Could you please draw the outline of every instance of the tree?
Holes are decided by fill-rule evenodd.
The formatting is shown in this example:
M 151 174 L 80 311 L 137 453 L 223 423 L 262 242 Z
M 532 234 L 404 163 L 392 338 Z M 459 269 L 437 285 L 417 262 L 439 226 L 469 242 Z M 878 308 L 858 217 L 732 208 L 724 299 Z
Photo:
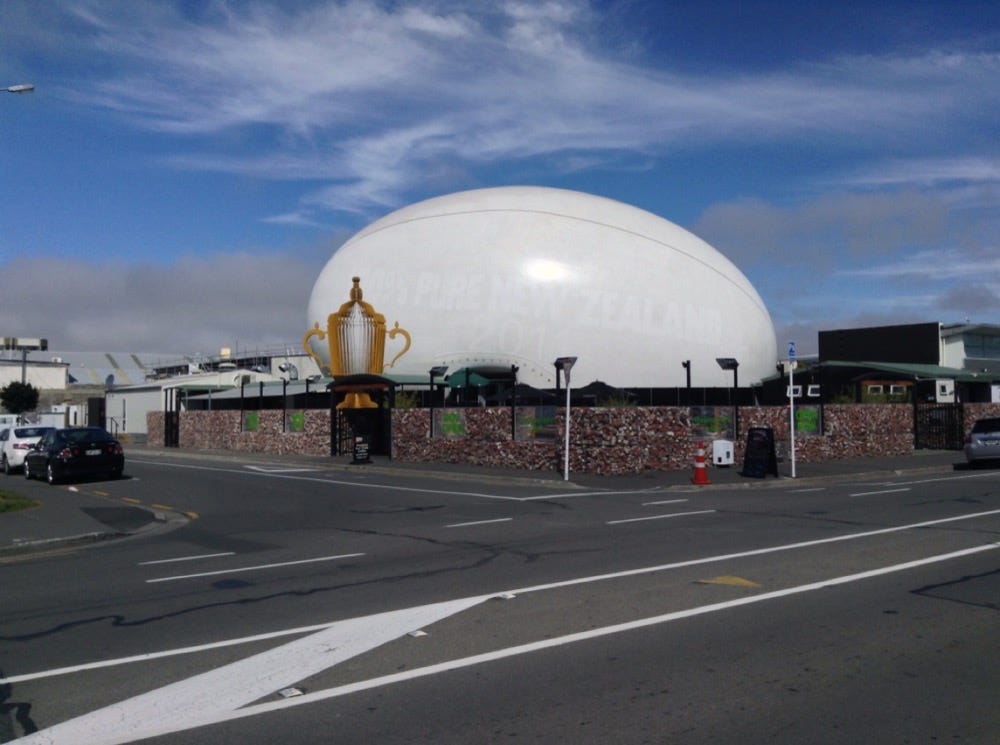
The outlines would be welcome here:
M 12 382 L 0 390 L 0 403 L 10 413 L 16 415 L 35 410 L 38 404 L 39 392 L 35 387 L 28 383 Z

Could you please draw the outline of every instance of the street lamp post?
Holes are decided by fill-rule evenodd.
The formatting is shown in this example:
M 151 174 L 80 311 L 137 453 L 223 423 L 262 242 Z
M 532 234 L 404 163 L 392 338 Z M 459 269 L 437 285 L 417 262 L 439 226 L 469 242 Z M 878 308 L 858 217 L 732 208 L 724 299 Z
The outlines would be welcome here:
M 286 360 L 278 365 L 279 371 L 287 373 L 288 377 L 282 379 L 283 391 L 283 426 L 282 431 L 285 432 L 287 427 L 288 408 L 287 405 L 287 391 L 288 383 L 292 381 L 297 381 L 299 377 L 299 372 L 296 365 Z
M 717 358 L 716 360 L 721 369 L 733 371 L 733 399 L 734 421 L 734 441 L 739 441 L 739 421 L 738 398 L 738 372 L 739 362 L 733 358 Z
M 15 337 L 5 337 L 0 340 L 5 350 L 16 350 L 21 352 L 21 384 L 27 384 L 27 360 L 29 351 L 48 351 L 48 340 L 46 339 Z
M 429 370 L 430 388 L 429 404 L 430 424 L 430 439 L 433 440 L 434 434 L 434 384 L 435 378 L 442 376 L 447 370 L 448 366 L 434 366 Z
M 512 441 L 516 440 L 516 417 L 517 395 L 517 374 L 519 367 L 512 364 L 510 368 L 511 374 L 511 438 Z
M 566 395 L 565 418 L 564 471 L 564 480 L 568 481 L 569 475 L 569 456 L 571 412 L 570 410 L 571 402 L 570 398 L 571 392 L 571 385 L 570 372 L 578 357 L 561 357 L 556 360 L 555 364 L 557 371 L 562 369 L 565 379 Z
M 791 475 L 792 479 L 796 478 L 796 450 L 795 427 L 795 400 L 794 377 L 794 370 L 796 366 L 796 348 L 794 342 L 790 342 L 788 355 L 789 359 L 789 420 L 790 442 Z

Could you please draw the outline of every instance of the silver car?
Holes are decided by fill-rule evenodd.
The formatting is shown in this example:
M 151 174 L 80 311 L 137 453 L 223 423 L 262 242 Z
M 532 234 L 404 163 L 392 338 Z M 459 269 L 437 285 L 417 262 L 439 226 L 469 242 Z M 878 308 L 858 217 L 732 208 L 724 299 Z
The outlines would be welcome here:
M 965 439 L 964 451 L 969 464 L 974 466 L 980 461 L 996 459 L 1000 459 L 1000 418 L 978 419 Z

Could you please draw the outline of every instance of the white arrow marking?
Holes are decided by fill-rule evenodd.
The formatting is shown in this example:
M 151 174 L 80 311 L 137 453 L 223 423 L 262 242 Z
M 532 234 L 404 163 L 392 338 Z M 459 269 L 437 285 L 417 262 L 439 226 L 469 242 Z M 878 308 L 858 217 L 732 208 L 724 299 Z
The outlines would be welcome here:
M 339 663 L 483 602 L 492 596 L 481 596 L 450 601 L 341 621 L 320 632 L 220 668 L 177 682 L 50 727 L 19 740 L 24 745 L 104 745 L 130 742 L 151 731 L 171 732 L 178 730 L 178 713 L 182 712 L 184 721 L 212 721 L 259 699 L 273 694 Z

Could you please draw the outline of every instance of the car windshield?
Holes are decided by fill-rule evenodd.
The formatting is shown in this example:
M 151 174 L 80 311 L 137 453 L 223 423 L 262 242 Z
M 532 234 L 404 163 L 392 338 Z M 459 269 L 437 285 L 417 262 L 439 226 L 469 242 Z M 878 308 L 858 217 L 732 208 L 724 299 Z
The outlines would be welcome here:
M 109 441 L 113 438 L 105 431 L 97 428 L 88 428 L 86 429 L 76 429 L 66 430 L 61 433 L 62 438 L 67 442 L 76 443 L 88 442 Z
M 984 419 L 976 421 L 971 432 L 977 433 L 996 432 L 1000 432 L 1000 418 L 992 418 L 990 419 Z
M 41 437 L 51 428 L 45 427 L 27 427 L 25 428 L 19 428 L 15 429 L 14 433 L 17 438 Z

